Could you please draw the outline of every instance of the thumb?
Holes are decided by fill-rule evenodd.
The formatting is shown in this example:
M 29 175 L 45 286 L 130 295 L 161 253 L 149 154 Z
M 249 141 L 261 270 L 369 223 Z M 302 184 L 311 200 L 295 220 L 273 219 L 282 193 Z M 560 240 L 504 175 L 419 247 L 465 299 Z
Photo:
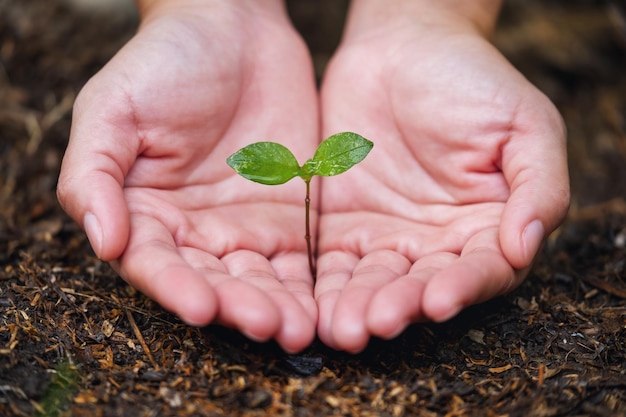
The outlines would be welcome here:
M 560 117 L 550 102 L 550 108 L 540 116 L 532 119 L 532 129 L 520 131 L 503 150 L 503 171 L 512 191 L 504 209 L 500 231 L 500 240 L 503 253 L 514 268 L 521 269 L 530 266 L 544 239 L 558 226 L 565 216 L 569 205 L 570 196 L 566 149 L 566 132 Z
M 100 259 L 108 261 L 118 258 L 125 249 L 129 235 L 129 214 L 123 191 L 124 179 L 138 154 L 128 142 L 128 138 L 134 136 L 130 117 L 122 111 L 129 106 L 119 106 L 120 100 L 116 100 L 113 93 L 100 94 L 88 83 L 78 96 L 74 106 L 73 121 L 68 145 L 62 164 L 57 187 L 58 200 L 65 211 L 84 228 L 94 251 Z

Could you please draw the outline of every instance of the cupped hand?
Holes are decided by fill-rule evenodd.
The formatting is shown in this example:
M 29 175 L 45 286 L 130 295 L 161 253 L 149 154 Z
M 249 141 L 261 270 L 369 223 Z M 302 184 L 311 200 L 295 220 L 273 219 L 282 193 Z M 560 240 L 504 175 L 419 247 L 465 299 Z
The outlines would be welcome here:
M 560 116 L 548 99 L 521 76 L 475 28 L 459 26 L 424 27 L 417 24 L 401 24 L 373 32 L 346 37 L 327 71 L 322 88 L 323 134 L 352 129 L 376 143 L 366 161 L 339 177 L 325 180 L 321 186 L 319 261 L 315 294 L 319 310 L 318 334 L 323 341 L 334 348 L 357 352 L 364 347 L 371 336 L 393 338 L 411 322 L 447 320 L 468 306 L 508 292 L 521 283 L 545 236 L 560 223 L 569 203 L 569 191 L 565 149 L 565 135 Z
M 274 188 L 253 184 L 236 175 L 226 164 L 226 158 L 241 147 L 259 140 L 275 140 L 288 146 L 302 160 L 314 151 L 318 137 L 317 99 L 310 60 L 304 44 L 291 27 L 280 2 L 187 2 L 162 3 L 147 12 L 135 37 L 84 87 L 77 100 L 70 140 L 59 179 L 58 197 L 65 210 L 83 226 L 98 257 L 110 262 L 126 281 L 190 324 L 203 325 L 215 321 L 238 329 L 255 340 L 276 339 L 287 351 L 297 351 L 308 345 L 314 337 L 317 316 L 304 239 L 304 185 L 294 182 Z

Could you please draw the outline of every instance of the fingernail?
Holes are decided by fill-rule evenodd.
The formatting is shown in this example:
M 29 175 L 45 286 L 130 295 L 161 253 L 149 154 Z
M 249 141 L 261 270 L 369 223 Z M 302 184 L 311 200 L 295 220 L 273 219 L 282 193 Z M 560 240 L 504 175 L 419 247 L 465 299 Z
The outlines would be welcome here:
M 533 260 L 545 236 L 545 232 L 544 228 L 542 224 L 539 220 L 534 220 L 527 225 L 523 232 L 522 237 L 523 252 L 526 260 L 529 264 Z
M 102 244 L 102 229 L 100 224 L 98 220 L 94 214 L 90 212 L 85 214 L 83 221 L 83 226 L 84 228 L 90 243 L 95 253 L 99 258 Z

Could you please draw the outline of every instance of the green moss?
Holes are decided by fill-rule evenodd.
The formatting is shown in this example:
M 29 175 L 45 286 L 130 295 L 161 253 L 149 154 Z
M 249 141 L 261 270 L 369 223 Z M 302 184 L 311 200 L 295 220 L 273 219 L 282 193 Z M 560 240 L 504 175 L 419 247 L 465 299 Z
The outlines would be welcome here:
M 80 378 L 78 368 L 68 359 L 59 362 L 52 372 L 52 376 L 39 404 L 38 402 L 37 410 L 35 414 L 36 417 L 56 417 L 69 416 L 69 407 L 74 397 Z

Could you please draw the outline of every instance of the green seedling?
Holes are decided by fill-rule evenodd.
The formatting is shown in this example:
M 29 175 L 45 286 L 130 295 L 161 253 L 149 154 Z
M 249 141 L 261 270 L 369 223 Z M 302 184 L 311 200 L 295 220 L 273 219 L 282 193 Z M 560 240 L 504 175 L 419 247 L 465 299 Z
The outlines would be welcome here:
M 313 176 L 332 176 L 340 174 L 346 171 L 363 160 L 374 146 L 372 142 L 355 133 L 349 132 L 344 132 L 330 136 L 319 145 L 313 157 L 300 166 L 297 160 L 291 151 L 283 145 L 272 142 L 259 142 L 248 145 L 227 158 L 227 164 L 243 177 L 255 182 L 268 185 L 276 185 L 285 183 L 296 176 L 302 178 L 306 184 L 305 205 L 305 237 L 311 274 L 315 279 L 316 271 L 312 248 L 310 228 L 310 182 Z

